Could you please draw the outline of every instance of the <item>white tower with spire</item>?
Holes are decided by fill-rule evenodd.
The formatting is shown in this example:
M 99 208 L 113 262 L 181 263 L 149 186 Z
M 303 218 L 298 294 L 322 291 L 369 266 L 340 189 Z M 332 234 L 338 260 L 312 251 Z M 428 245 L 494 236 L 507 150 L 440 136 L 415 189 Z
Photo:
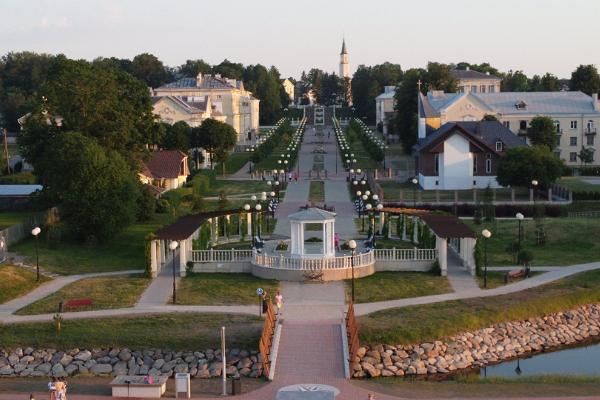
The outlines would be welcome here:
M 343 40 L 342 49 L 340 54 L 339 73 L 340 78 L 350 78 L 350 70 L 348 58 L 348 55 L 345 42 L 345 37 Z

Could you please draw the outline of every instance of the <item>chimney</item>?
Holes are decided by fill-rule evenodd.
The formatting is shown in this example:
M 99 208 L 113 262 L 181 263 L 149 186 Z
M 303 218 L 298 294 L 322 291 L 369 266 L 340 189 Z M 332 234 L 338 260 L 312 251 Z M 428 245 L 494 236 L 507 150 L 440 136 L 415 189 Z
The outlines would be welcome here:
M 201 87 L 202 83 L 202 73 L 198 73 L 197 77 L 196 78 L 196 87 Z
M 598 93 L 593 93 L 592 95 L 592 99 L 593 107 L 595 111 L 600 111 L 600 104 L 598 100 Z

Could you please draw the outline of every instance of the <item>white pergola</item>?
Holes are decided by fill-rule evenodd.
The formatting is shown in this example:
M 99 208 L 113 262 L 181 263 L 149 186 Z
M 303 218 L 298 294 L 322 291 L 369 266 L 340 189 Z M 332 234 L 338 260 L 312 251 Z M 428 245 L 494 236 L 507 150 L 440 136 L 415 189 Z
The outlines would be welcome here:
M 335 218 L 336 214 L 331 212 L 316 208 L 308 208 L 308 209 L 294 213 L 287 217 L 290 222 L 291 234 L 291 239 L 290 254 L 293 256 L 302 257 L 320 255 L 318 254 L 310 254 L 305 252 L 304 239 L 305 224 L 322 224 L 322 242 L 323 244 L 321 256 L 328 257 L 335 257 Z

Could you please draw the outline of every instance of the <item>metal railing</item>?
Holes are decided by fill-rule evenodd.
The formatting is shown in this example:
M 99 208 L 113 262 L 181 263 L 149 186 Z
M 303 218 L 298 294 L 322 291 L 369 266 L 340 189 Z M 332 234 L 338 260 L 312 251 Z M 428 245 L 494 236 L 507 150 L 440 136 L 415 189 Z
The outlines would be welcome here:
M 434 261 L 437 257 L 437 249 L 422 249 L 418 248 L 408 249 L 399 249 L 393 248 L 391 249 L 377 249 L 373 250 L 375 260 L 378 261 Z
M 293 270 L 321 270 L 344 269 L 348 269 L 352 267 L 352 256 L 347 256 L 315 258 L 296 258 L 286 257 L 282 255 L 257 254 L 254 255 L 253 263 L 267 268 Z M 375 260 L 373 251 L 354 255 L 354 267 L 357 268 L 374 264 Z
M 570 212 L 568 213 L 568 217 L 573 218 L 596 218 L 600 217 L 600 211 L 584 211 L 580 212 Z
M 346 316 L 345 323 L 346 321 L 346 329 L 348 340 L 349 359 L 349 363 L 353 363 L 357 355 L 360 345 L 358 334 L 358 327 L 356 321 L 353 304 L 351 301 L 348 306 L 348 310 Z
M 271 358 L 270 360 L 272 344 L 276 326 L 276 317 L 271 299 L 267 299 L 266 302 L 267 306 L 263 328 L 259 343 L 259 349 L 262 359 L 264 376 L 268 378 L 270 374 Z
M 238 262 L 251 261 L 252 257 L 253 251 L 249 249 L 243 250 L 229 249 L 231 250 L 215 250 L 212 249 L 208 250 L 193 250 L 191 253 L 191 261 L 194 262 L 204 263 L 217 262 Z

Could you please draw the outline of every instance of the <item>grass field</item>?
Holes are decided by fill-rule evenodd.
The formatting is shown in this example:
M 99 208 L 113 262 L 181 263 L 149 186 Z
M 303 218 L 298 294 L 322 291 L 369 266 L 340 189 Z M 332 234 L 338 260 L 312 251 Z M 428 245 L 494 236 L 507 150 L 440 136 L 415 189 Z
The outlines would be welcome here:
M 177 303 L 188 305 L 235 305 L 258 304 L 258 297 L 255 290 L 260 287 L 267 291 L 273 299 L 279 284 L 277 281 L 258 278 L 248 274 L 208 273 L 191 273 L 181 280 L 179 288 L 177 292 Z
M 493 398 L 510 398 L 517 397 L 521 398 L 550 397 L 595 396 L 600 392 L 600 378 L 596 376 L 562 376 L 546 375 L 540 376 L 521 377 L 509 379 L 497 378 L 480 378 L 476 376 L 458 377 L 452 380 L 447 380 L 439 382 L 398 378 L 390 378 L 366 380 L 351 380 L 353 384 L 368 390 L 392 396 L 400 396 L 404 398 L 421 399 L 429 399 L 434 398 L 438 399 Z
M 311 202 L 320 203 L 325 201 L 325 189 L 324 182 L 322 181 L 311 181 L 310 183 L 309 194 L 309 201 Z
M 439 193 L 439 200 L 442 202 L 453 202 L 455 199 L 455 190 L 419 190 L 414 184 L 395 181 L 378 181 L 383 191 L 385 200 L 388 201 L 412 201 L 420 197 L 422 202 L 434 202 L 438 199 L 436 192 Z M 457 190 L 458 202 L 474 202 L 473 190 Z M 507 201 L 511 199 L 510 189 L 496 189 L 496 197 L 497 201 L 503 200 Z M 515 188 L 515 200 L 529 200 L 529 189 Z M 485 189 L 476 189 L 476 199 L 483 201 L 485 194 Z
M 92 300 L 93 305 L 69 310 L 67 311 L 83 311 L 133 307 L 150 282 L 150 278 L 145 278 L 138 275 L 131 276 L 104 277 L 85 279 L 70 284 L 58 291 L 45 298 L 31 304 L 22 309 L 18 310 L 16 314 L 21 315 L 31 315 L 57 312 L 59 302 L 75 299 L 88 298 Z
M 228 159 L 225 163 L 225 175 L 233 174 L 239 171 L 250 159 L 252 153 L 246 152 L 242 152 L 238 153 L 234 153 L 230 154 Z M 219 175 L 223 173 L 223 169 L 222 165 L 217 165 L 215 170 Z
M 229 314 L 213 314 L 181 313 L 179 314 L 159 314 L 134 317 L 119 317 L 67 320 L 63 321 L 61 334 L 57 336 L 53 323 L 12 324 L 3 326 L 0 332 L 0 342 L 5 348 L 30 346 L 36 348 L 50 348 L 63 349 L 82 348 L 127 347 L 133 349 L 156 348 L 175 350 L 202 350 L 208 348 L 218 348 L 220 344 L 220 328 L 225 325 L 228 348 L 245 348 L 249 350 L 257 348 L 263 322 L 257 317 Z
M 600 261 L 600 241 L 596 240 L 600 235 L 600 218 L 545 218 L 545 226 L 547 241 L 544 246 L 536 246 L 535 225 L 534 220 L 526 220 L 522 223 L 524 234 L 524 239 L 522 243 L 522 248 L 531 251 L 534 257 L 532 265 L 537 266 L 559 266 Z M 477 232 L 481 232 L 485 227 L 493 233 L 488 243 L 488 253 L 489 265 L 514 265 L 509 254 L 506 250 L 510 243 L 517 240 L 518 224 L 516 220 L 497 220 L 491 224 L 485 222 L 480 225 L 475 225 L 472 220 L 464 220 Z
M 23 268 L 10 265 L 0 264 L 0 304 L 19 297 L 31 291 L 41 284 L 50 280 L 51 279 L 42 275 L 40 278 L 40 282 L 36 282 L 36 273 Z
M 412 249 L 416 246 L 412 243 L 407 241 L 388 239 L 376 239 L 376 249 L 394 249 L 392 248 L 400 249 L 407 248 Z
M 511 294 L 486 298 L 475 298 L 385 310 L 363 316 L 358 319 L 361 342 L 368 343 L 384 343 L 391 344 L 420 342 L 444 339 L 460 332 L 480 329 L 496 323 L 526 319 L 573 308 L 581 305 L 600 301 L 600 270 L 582 273 L 553 283 Z
M 30 211 L 16 212 L 1 211 L 0 214 L 0 230 L 4 229 L 13 225 L 18 224 L 30 218 L 34 213 Z
M 502 286 L 506 285 L 505 280 L 506 272 L 500 271 L 487 271 L 487 289 L 491 289 Z M 484 279 L 483 275 L 476 277 L 478 284 L 481 289 L 484 289 Z M 533 277 L 544 272 L 536 272 L 530 271 L 530 277 Z M 523 279 L 524 278 L 518 278 L 517 280 L 513 280 L 508 284 L 513 283 Z
M 573 191 L 587 191 L 600 192 L 600 184 L 593 184 L 586 182 L 582 179 L 578 177 L 563 177 L 557 181 L 557 184 L 572 190 Z
M 50 246 L 45 239 L 43 231 L 39 240 L 39 255 L 40 265 L 46 270 L 67 275 L 84 273 L 139 269 L 144 269 L 145 258 L 144 253 L 144 241 L 147 234 L 156 230 L 171 221 L 173 217 L 167 214 L 157 214 L 152 222 L 133 224 L 107 242 L 94 245 L 88 245 L 78 242 L 73 242 L 65 240 L 57 245 Z M 28 257 L 30 263 L 35 261 L 35 244 L 33 239 L 29 238 L 13 246 L 11 250 Z
M 447 278 L 428 273 L 414 272 L 379 272 L 373 275 L 359 279 L 355 279 L 355 303 L 361 303 L 374 302 L 431 295 L 453 292 Z M 351 295 L 351 280 L 345 280 L 347 297 Z

